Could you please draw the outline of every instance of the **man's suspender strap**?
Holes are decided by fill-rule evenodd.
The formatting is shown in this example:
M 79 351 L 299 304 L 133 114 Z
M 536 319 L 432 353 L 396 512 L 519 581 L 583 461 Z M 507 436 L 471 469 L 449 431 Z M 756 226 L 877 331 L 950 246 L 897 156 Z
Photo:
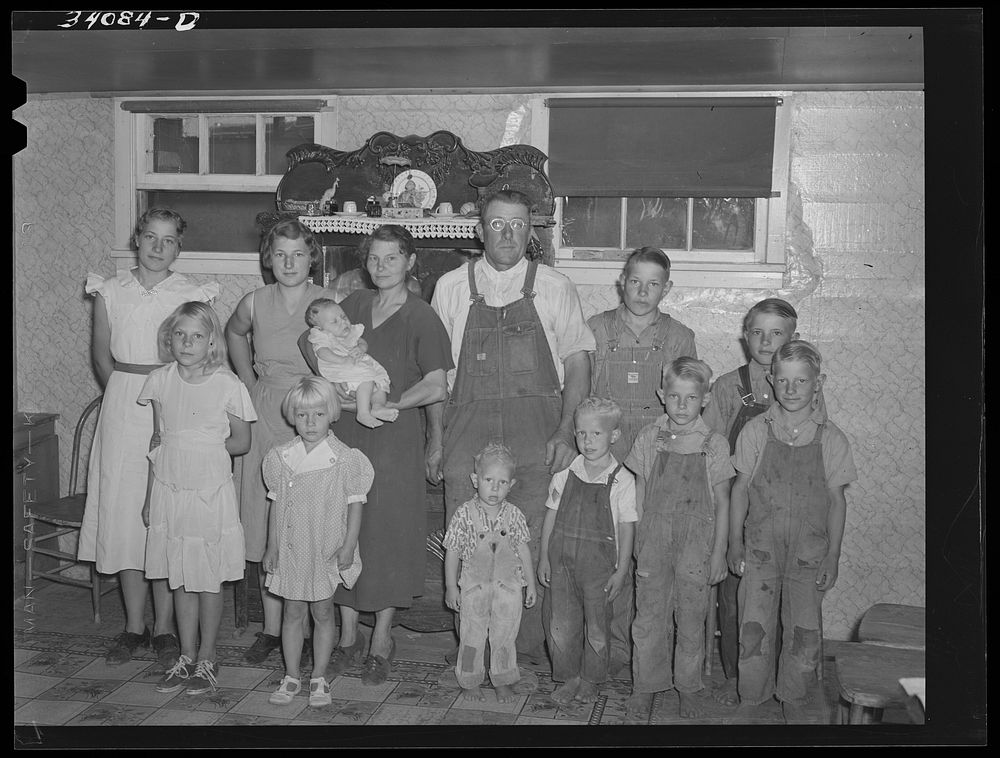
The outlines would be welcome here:
M 744 364 L 738 367 L 740 383 L 737 388 L 741 396 L 741 401 L 745 407 L 757 402 L 752 387 L 748 364 Z

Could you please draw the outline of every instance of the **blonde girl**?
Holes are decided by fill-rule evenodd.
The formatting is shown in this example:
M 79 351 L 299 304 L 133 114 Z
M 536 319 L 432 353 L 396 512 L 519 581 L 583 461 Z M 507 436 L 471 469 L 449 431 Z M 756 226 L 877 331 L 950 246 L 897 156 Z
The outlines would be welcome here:
M 300 378 L 312 374 L 297 345 L 297 339 L 306 326 L 305 317 L 309 302 L 332 294 L 309 279 L 311 268 L 321 260 L 321 248 L 311 231 L 297 220 L 286 220 L 275 225 L 262 240 L 262 265 L 273 272 L 276 282 L 254 290 L 241 299 L 226 326 L 226 340 L 234 370 L 249 390 L 258 417 L 250 450 L 243 459 L 238 487 L 241 520 L 245 532 L 247 561 L 262 561 L 267 539 L 268 505 L 261 469 L 264 456 L 273 446 L 292 440 L 295 431 L 282 415 L 281 404 L 289 390 Z M 281 646 L 282 601 L 266 589 L 263 572 L 258 572 L 264 619 L 262 631 L 243 657 L 249 664 L 261 663 Z
M 211 301 L 220 292 L 218 283 L 197 284 L 170 270 L 180 251 L 187 223 L 173 210 L 154 208 L 143 213 L 137 222 L 131 240 L 137 252 L 137 266 L 107 278 L 89 273 L 86 283 L 86 293 L 95 296 L 91 353 L 97 379 L 104 389 L 103 402 L 89 461 L 86 507 L 79 540 L 78 559 L 95 562 L 98 572 L 117 575 L 124 599 L 125 629 L 117 636 L 107 652 L 107 664 L 116 665 L 130 661 L 135 648 L 152 646 L 161 666 L 171 666 L 180 650 L 174 633 L 173 602 L 165 581 L 148 582 L 143 573 L 146 535 L 141 516 L 147 481 L 146 452 L 152 430 L 152 410 L 135 402 L 148 373 L 162 364 L 158 354 L 157 330 L 166 316 L 186 301 Z M 152 583 L 154 619 L 152 634 L 143 619 Z
M 176 309 L 163 323 L 159 331 L 161 353 L 174 361 L 150 373 L 137 399 L 140 404 L 152 403 L 154 431 L 149 444 L 152 473 L 143 518 L 148 527 L 146 542 L 146 577 L 167 580 L 172 590 L 180 640 L 180 654 L 155 687 L 160 692 L 171 693 L 184 687 L 193 696 L 216 689 L 217 666 L 215 645 L 223 607 L 221 583 L 244 577 L 244 545 L 229 457 L 247 452 L 251 437 L 250 422 L 257 419 L 247 389 L 226 365 L 227 355 L 222 329 L 213 308 L 201 302 L 187 302 Z
M 303 646 L 303 626 L 307 612 L 313 620 L 313 667 L 309 687 L 309 706 L 330 705 L 331 695 L 325 672 L 334 646 L 335 624 L 333 595 L 339 584 L 351 588 L 363 569 L 358 547 L 363 505 L 374 478 L 374 471 L 367 457 L 359 450 L 348 447 L 330 432 L 330 424 L 340 416 L 340 407 L 333 385 L 322 377 L 306 377 L 298 381 L 285 397 L 281 410 L 298 434 L 293 440 L 270 449 L 263 462 L 263 474 L 272 502 L 267 547 L 262 561 L 269 592 L 285 600 L 281 642 L 287 671 L 276 691 L 269 698 L 274 705 L 289 704 L 301 689 L 300 656 Z

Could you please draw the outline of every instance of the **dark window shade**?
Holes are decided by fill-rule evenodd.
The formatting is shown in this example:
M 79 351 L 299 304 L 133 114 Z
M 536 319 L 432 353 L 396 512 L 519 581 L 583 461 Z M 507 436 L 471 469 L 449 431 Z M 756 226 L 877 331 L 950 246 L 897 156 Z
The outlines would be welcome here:
M 553 98 L 546 101 L 550 111 L 548 175 L 557 196 L 645 197 L 652 196 L 704 197 L 777 197 L 771 186 L 776 107 L 781 101 L 777 98 Z
M 300 99 L 296 100 L 194 100 L 160 101 L 135 100 L 123 101 L 120 107 L 125 111 L 137 113 L 182 113 L 189 114 L 212 113 L 290 113 L 319 112 L 325 105 L 325 101 L 318 99 Z

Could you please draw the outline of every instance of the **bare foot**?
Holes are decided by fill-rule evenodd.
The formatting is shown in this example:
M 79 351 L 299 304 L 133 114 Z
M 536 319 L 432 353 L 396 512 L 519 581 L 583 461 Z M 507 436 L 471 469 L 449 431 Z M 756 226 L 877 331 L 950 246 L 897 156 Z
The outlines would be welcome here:
M 382 421 L 377 419 L 374 415 L 358 412 L 356 416 L 357 421 L 363 425 L 370 428 L 376 428 L 382 425 Z
M 706 714 L 708 707 L 707 697 L 708 693 L 703 689 L 694 693 L 679 692 L 680 702 L 679 712 L 681 717 L 686 718 L 699 718 Z
M 372 416 L 383 421 L 394 422 L 398 417 L 399 413 L 398 409 L 392 409 L 382 406 L 372 408 Z
M 629 721 L 635 721 L 639 720 L 644 721 L 649 718 L 653 699 L 653 693 L 633 693 L 627 702 L 626 711 L 626 719 Z
M 739 699 L 737 691 L 737 679 L 734 677 L 726 680 L 712 689 L 711 696 L 715 701 L 730 707 L 736 707 L 739 703 Z
M 580 677 L 575 677 L 559 686 L 551 695 L 552 700 L 563 705 L 570 703 L 575 696 L 580 686 L 581 682 Z
M 596 684 L 589 682 L 585 680 L 581 680 L 580 686 L 577 691 L 574 700 L 585 703 L 592 703 L 596 701 L 598 696 L 598 688 Z
M 495 687 L 496 700 L 500 703 L 507 703 L 515 701 L 517 697 L 512 688 L 512 685 L 500 685 Z
M 805 724 L 811 721 L 804 706 L 785 702 L 781 702 L 782 712 L 786 724 Z
M 462 693 L 465 699 L 475 701 L 483 701 L 485 698 L 483 691 L 478 687 L 473 688 L 462 688 Z

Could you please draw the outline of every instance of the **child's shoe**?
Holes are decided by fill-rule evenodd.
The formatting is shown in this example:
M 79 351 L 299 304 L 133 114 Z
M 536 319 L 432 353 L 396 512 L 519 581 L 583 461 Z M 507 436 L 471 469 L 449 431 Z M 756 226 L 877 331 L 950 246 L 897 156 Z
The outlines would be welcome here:
M 324 677 L 310 679 L 309 707 L 320 707 L 330 705 L 332 701 L 330 690 L 330 686 Z
M 216 677 L 217 677 L 218 669 L 213 661 L 203 660 L 197 662 L 195 671 L 191 678 L 186 690 L 187 695 L 198 695 L 218 689 Z
M 301 689 L 301 680 L 285 675 L 281 681 L 278 688 L 269 696 L 269 703 L 276 705 L 286 705 L 290 704 Z
M 183 687 L 190 675 L 190 668 L 192 665 L 192 661 L 187 655 L 180 655 L 174 665 L 167 670 L 156 686 L 156 691 L 162 693 L 170 693 L 175 692 Z
M 138 647 L 148 647 L 150 643 L 150 629 L 146 626 L 142 634 L 138 634 L 126 631 L 119 634 L 113 641 L 106 654 L 106 664 L 111 665 L 120 665 L 131 660 L 133 651 Z

